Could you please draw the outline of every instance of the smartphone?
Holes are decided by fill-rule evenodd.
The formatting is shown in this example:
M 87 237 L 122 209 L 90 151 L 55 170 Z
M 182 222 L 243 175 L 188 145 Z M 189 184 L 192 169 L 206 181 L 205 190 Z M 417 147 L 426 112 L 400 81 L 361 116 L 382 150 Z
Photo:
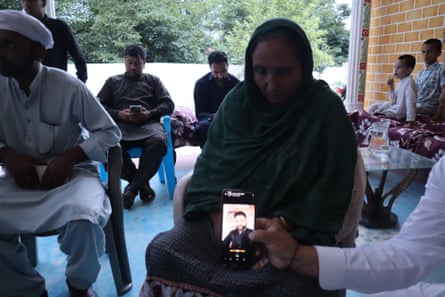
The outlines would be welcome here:
M 130 112 L 133 113 L 140 113 L 142 108 L 142 106 L 140 105 L 130 105 L 129 108 L 130 108 Z
M 255 229 L 255 197 L 254 193 L 237 189 L 224 189 L 222 192 L 222 197 L 221 201 L 222 205 L 221 222 L 221 242 L 222 250 L 221 255 L 223 263 L 253 264 L 255 256 L 255 247 L 248 237 L 248 234 Z

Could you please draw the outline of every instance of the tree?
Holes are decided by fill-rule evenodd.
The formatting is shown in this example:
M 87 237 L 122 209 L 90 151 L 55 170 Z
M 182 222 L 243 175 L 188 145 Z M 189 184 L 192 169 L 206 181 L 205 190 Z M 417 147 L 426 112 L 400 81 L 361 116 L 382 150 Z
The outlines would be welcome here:
M 344 27 L 343 20 L 350 12 L 347 6 L 335 6 L 334 0 L 243 0 L 165 0 L 161 1 L 149 0 L 56 0 L 56 15 L 70 25 L 87 57 L 88 62 L 105 63 L 122 61 L 122 54 L 126 45 L 134 43 L 144 44 L 148 51 L 148 62 L 205 63 L 208 52 L 213 49 L 223 50 L 228 53 L 231 63 L 242 64 L 246 45 L 255 27 L 267 19 L 274 17 L 287 17 L 299 23 L 306 32 L 311 43 L 314 55 L 314 63 L 317 69 L 341 63 L 346 60 L 348 47 L 348 33 Z M 6 1 L 11 4 L 17 1 Z
M 134 29 L 137 25 L 139 20 L 142 15 L 136 13 L 141 5 L 140 1 L 133 0 L 127 1 L 103 0 L 57 0 L 56 13 L 59 18 L 63 19 L 69 23 L 77 39 L 89 62 L 104 63 L 120 62 L 125 46 L 134 43 L 140 43 L 141 36 Z
M 149 57 L 151 61 L 164 62 L 172 62 L 195 63 L 198 61 L 203 61 L 206 56 L 205 50 L 206 44 L 210 42 L 209 32 L 207 23 L 203 16 L 210 10 L 211 2 L 169 0 L 157 3 L 157 8 L 150 11 L 146 18 L 135 28 L 142 37 L 141 41 L 150 51 Z M 198 30 L 195 28 L 202 28 Z
M 322 50 L 322 39 L 326 32 L 320 28 L 321 19 L 317 8 L 326 3 L 333 3 L 334 0 L 314 0 L 310 1 L 306 0 L 290 0 L 286 1 L 280 0 L 274 0 L 262 1 L 263 5 L 258 5 L 258 1 L 254 0 L 246 0 L 242 2 L 245 6 L 244 11 L 249 11 L 249 15 L 246 16 L 244 20 L 235 22 L 232 31 L 225 36 L 223 42 L 228 44 L 228 47 L 234 50 L 233 54 L 235 63 L 242 63 L 245 49 L 250 36 L 256 27 L 266 20 L 275 17 L 283 17 L 291 19 L 297 22 L 305 31 L 311 43 L 314 57 L 314 64 L 318 65 L 322 64 L 327 65 L 333 64 L 333 58 Z
M 351 11 L 347 4 L 342 4 L 333 9 L 328 5 L 320 7 L 318 11 L 322 16 L 323 22 L 320 23 L 320 27 L 325 33 L 324 38 L 326 46 L 325 50 L 334 58 L 334 65 L 340 65 L 347 61 L 349 49 L 349 31 L 345 27 L 344 19 L 349 18 Z
M 17 9 L 15 10 L 21 9 L 20 1 L 14 0 L 0 0 L 0 9 Z
M 179 1 L 175 0 L 155 1 L 144 0 L 146 1 L 130 0 L 125 1 L 105 0 L 80 1 L 72 0 L 58 0 L 56 10 L 57 16 L 68 22 L 71 26 L 89 62 L 106 63 L 121 61 L 123 50 L 128 44 L 139 43 L 144 45 L 148 50 L 148 61 L 157 62 L 187 62 L 191 63 L 203 60 L 204 52 L 200 45 L 209 43 L 206 31 L 195 29 L 201 27 L 201 17 L 196 17 L 205 14 L 207 6 L 195 1 Z

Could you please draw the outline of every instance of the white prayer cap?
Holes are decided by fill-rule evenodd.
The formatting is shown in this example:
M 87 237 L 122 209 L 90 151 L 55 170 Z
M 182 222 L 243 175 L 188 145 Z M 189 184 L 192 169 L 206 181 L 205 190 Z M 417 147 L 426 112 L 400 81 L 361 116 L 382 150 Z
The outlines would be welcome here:
M 39 43 L 46 49 L 53 48 L 53 41 L 52 34 L 44 25 L 44 24 L 34 17 L 17 10 L 0 10 L 0 29 L 12 31 L 17 33 L 31 40 Z

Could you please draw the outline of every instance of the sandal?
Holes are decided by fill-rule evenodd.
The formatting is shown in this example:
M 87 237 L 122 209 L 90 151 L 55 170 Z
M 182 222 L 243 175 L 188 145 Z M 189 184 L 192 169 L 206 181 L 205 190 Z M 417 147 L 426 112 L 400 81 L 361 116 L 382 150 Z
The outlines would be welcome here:
M 152 202 L 155 198 L 156 195 L 153 189 L 148 185 L 144 185 L 140 190 L 139 192 L 140 198 L 143 202 L 148 203 Z
M 123 199 L 123 206 L 125 209 L 129 209 L 133 206 L 135 198 L 137 194 L 137 191 L 135 194 L 133 191 L 129 190 L 127 190 L 128 186 L 124 189 L 124 193 L 122 197 Z

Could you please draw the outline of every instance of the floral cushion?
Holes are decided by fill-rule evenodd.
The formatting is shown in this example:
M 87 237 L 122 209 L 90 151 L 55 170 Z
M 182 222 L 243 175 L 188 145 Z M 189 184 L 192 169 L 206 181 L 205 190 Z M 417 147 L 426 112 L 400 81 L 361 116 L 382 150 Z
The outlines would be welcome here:
M 171 121 L 173 137 L 174 145 L 175 148 L 185 146 L 196 146 L 199 145 L 193 142 L 192 136 L 197 120 L 193 111 L 189 108 L 180 106 L 176 106 L 174 111 L 171 115 Z
M 437 160 L 443 155 L 445 155 L 445 122 L 434 122 L 429 117 L 421 116 L 417 116 L 415 123 L 410 125 L 403 121 L 388 117 L 375 116 L 371 115 L 365 111 L 355 111 L 349 114 L 349 115 L 355 129 L 359 146 L 363 147 L 368 145 L 368 130 L 374 122 L 380 121 L 382 118 L 390 120 L 389 137 L 391 145 L 395 145 L 410 150 L 423 156 Z

